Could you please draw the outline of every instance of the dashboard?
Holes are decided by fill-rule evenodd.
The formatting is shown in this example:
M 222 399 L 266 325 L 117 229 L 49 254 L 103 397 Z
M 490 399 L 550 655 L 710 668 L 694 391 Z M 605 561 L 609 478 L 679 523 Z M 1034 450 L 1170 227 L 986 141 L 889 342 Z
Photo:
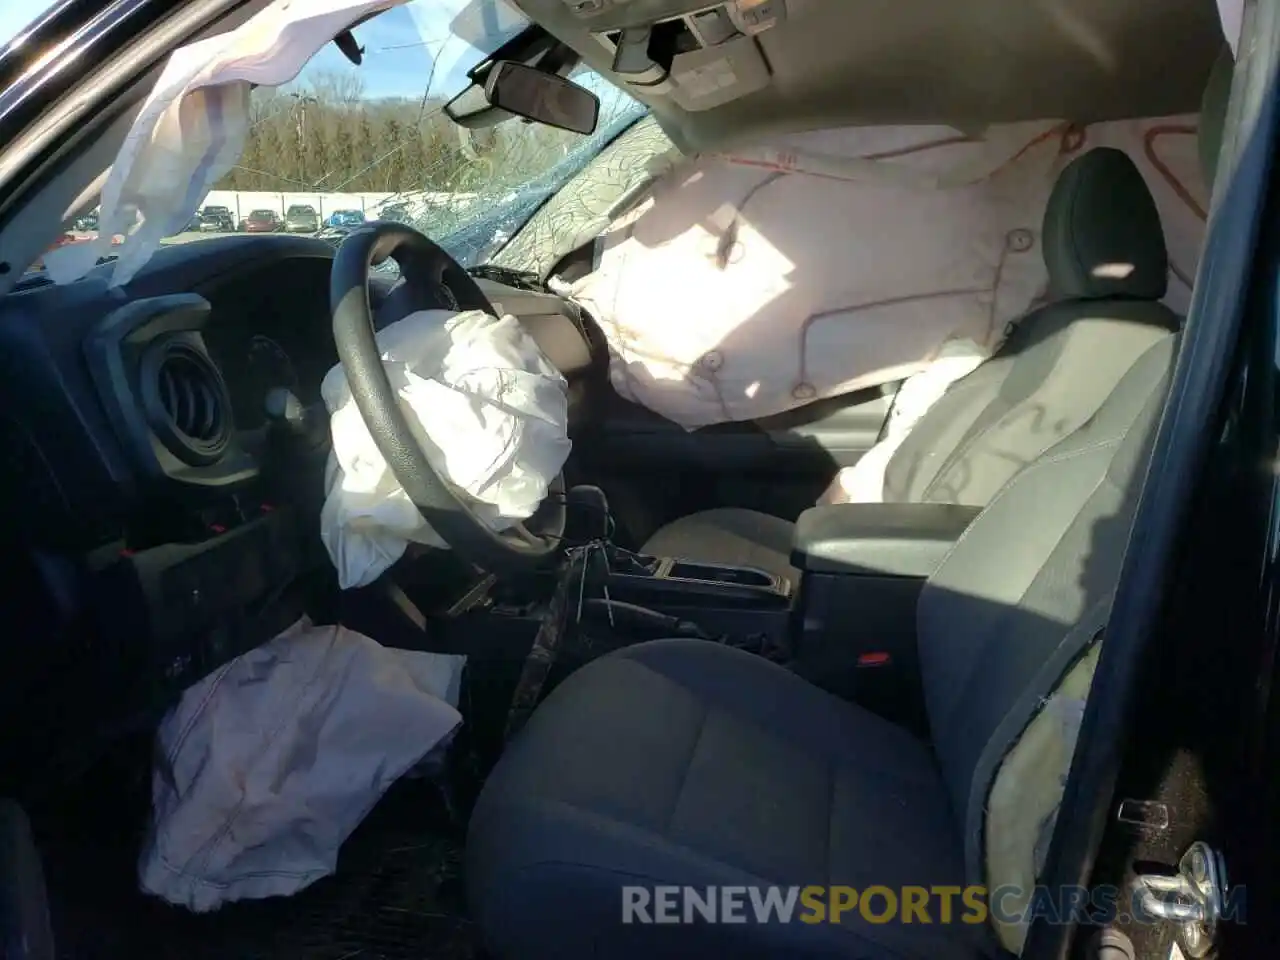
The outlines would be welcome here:
M 320 258 L 297 258 L 273 266 L 252 268 L 210 285 L 205 294 L 212 308 L 203 332 L 205 343 L 226 384 L 235 426 L 240 431 L 257 430 L 266 424 L 265 397 L 270 389 L 283 386 L 308 403 L 318 400 L 321 379 L 337 360 L 329 330 L 328 261 Z
M 108 646 L 141 644 L 151 656 L 150 672 L 179 689 L 225 659 L 270 637 L 249 629 L 250 611 L 276 607 L 275 620 L 293 613 L 270 600 L 294 580 L 329 570 L 318 532 L 327 442 L 309 448 L 279 443 L 266 412 L 266 394 L 282 386 L 318 415 L 328 441 L 319 384 L 336 362 L 328 299 L 333 246 L 313 237 L 267 235 L 222 237 L 163 247 L 124 288 L 109 288 L 109 264 L 64 287 L 30 277 L 0 300 L 0 520 L 7 542 L 28 550 L 56 553 L 74 566 L 97 630 L 115 637 Z M 571 432 L 589 382 L 608 382 L 605 341 L 574 306 L 555 296 L 478 279 L 497 311 L 516 315 L 570 382 Z M 370 302 L 379 328 L 417 309 L 394 274 L 370 277 Z
M 121 538 L 139 513 L 153 513 L 157 502 L 198 505 L 259 481 L 266 462 L 261 450 L 267 419 L 265 397 L 273 387 L 286 387 L 306 405 L 319 404 L 321 379 L 336 362 L 328 302 L 329 271 L 335 251 L 329 243 L 309 237 L 266 235 L 222 237 L 163 247 L 124 288 L 109 288 L 109 265 L 100 266 L 77 283 L 61 286 L 38 282 L 0 298 L 0 443 L 6 455 L 0 474 L 7 490 L 5 510 L 25 541 L 90 547 Z M 608 359 L 603 340 L 575 308 L 558 297 L 478 280 L 499 312 L 516 314 L 570 383 L 576 400 L 585 380 L 599 377 Z M 418 307 L 404 300 L 395 274 L 372 274 L 369 299 L 379 328 Z M 17 504 L 40 503 L 38 514 Z

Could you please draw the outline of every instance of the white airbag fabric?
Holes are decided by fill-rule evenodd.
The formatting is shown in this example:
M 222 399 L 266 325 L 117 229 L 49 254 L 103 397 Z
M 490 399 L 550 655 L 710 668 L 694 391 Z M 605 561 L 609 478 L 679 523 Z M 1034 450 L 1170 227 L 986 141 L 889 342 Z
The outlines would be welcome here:
M 1238 56 L 1240 40 L 1243 32 L 1244 6 L 1244 0 L 1216 0 L 1224 35 L 1234 56 Z
M 153 786 L 153 821 L 138 862 L 141 889 L 200 913 L 237 900 L 290 894 L 333 872 L 340 846 L 392 783 L 448 738 L 462 721 L 456 705 L 465 658 L 387 648 L 343 626 L 315 627 L 305 618 L 270 642 L 240 657 L 187 690 L 159 727 Z
M 980 346 L 969 339 L 946 343 L 927 369 L 905 380 L 895 397 L 883 437 L 853 466 L 842 469 L 819 500 L 818 504 L 859 503 L 877 503 L 883 500 L 886 470 L 894 454 L 913 428 L 954 382 L 966 376 L 982 363 L 988 353 Z
M 159 247 L 162 239 L 182 231 L 203 198 L 240 158 L 249 127 L 249 95 L 252 86 L 275 87 L 293 80 L 312 56 L 344 29 L 367 15 L 397 6 L 406 0 L 276 0 L 236 29 L 174 50 L 131 127 L 102 188 L 98 238 L 56 249 L 44 258 L 49 274 L 56 283 L 69 283 L 82 277 L 101 257 L 116 253 L 111 285 L 126 284 Z M 116 235 L 125 237 L 121 245 L 111 246 Z
M 425 455 L 440 476 L 474 498 L 473 510 L 495 531 L 505 530 L 534 514 L 569 455 L 567 383 L 514 316 L 496 318 L 480 311 L 453 312 L 437 310 L 416 312 L 380 330 L 376 338 L 384 364 L 403 411 Z M 325 376 L 321 394 L 330 413 L 333 448 L 326 474 L 326 499 L 321 515 L 321 534 L 344 589 L 369 584 L 401 557 L 410 542 L 439 547 L 448 546 L 424 520 L 378 450 L 352 398 L 341 363 Z
M 1205 211 L 1193 116 L 1078 125 L 1049 121 L 993 125 L 978 138 L 946 127 L 876 127 L 826 130 L 775 138 L 726 153 L 692 156 L 656 180 L 604 233 L 597 268 L 573 284 L 570 292 L 599 322 L 611 349 L 611 378 L 616 391 L 691 430 L 722 421 L 742 421 L 776 415 L 817 400 L 900 380 L 926 369 L 947 341 L 970 340 L 989 352 L 1010 323 L 1044 300 L 1048 281 L 1039 231 L 1049 195 L 1062 168 L 1084 152 L 1102 145 L 1121 149 L 1137 164 L 1159 207 L 1170 258 L 1169 306 L 1184 313 L 1198 259 Z

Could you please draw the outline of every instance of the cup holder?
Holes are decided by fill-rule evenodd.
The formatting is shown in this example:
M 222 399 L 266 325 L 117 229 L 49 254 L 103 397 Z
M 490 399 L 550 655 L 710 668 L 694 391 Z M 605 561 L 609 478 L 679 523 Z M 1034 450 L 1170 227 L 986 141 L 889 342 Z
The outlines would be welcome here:
M 793 592 L 789 580 L 761 569 L 690 561 L 671 557 L 646 558 L 646 568 L 640 573 L 611 570 L 608 583 L 610 597 L 667 612 L 690 609 L 775 610 L 784 610 L 789 607 Z
M 659 576 L 672 579 L 722 583 L 764 588 L 773 588 L 776 584 L 775 578 L 763 571 L 744 567 L 734 567 L 696 563 L 680 560 L 674 560 L 659 571 Z

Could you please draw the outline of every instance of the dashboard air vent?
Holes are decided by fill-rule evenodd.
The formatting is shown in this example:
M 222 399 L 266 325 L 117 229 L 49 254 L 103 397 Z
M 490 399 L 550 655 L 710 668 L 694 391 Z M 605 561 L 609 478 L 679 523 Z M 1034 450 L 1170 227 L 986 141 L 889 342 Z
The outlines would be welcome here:
M 201 349 L 184 337 L 155 343 L 144 357 L 142 368 L 142 396 L 148 420 L 160 441 L 179 459 L 188 464 L 202 466 L 215 462 L 226 449 L 231 433 L 231 418 L 229 398 L 220 373 Z

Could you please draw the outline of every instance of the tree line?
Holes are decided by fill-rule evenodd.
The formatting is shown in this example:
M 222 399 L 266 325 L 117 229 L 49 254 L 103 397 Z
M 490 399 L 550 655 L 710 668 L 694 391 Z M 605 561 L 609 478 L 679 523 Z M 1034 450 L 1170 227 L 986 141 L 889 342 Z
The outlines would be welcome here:
M 515 121 L 472 131 L 457 126 L 443 114 L 440 100 L 366 99 L 359 75 L 334 74 L 311 77 L 306 85 L 290 89 L 255 88 L 250 99 L 250 126 L 245 150 L 238 165 L 216 186 L 220 189 L 249 191 L 400 192 L 431 190 L 454 192 L 501 192 L 548 168 L 582 140 L 581 136 L 540 125 Z

